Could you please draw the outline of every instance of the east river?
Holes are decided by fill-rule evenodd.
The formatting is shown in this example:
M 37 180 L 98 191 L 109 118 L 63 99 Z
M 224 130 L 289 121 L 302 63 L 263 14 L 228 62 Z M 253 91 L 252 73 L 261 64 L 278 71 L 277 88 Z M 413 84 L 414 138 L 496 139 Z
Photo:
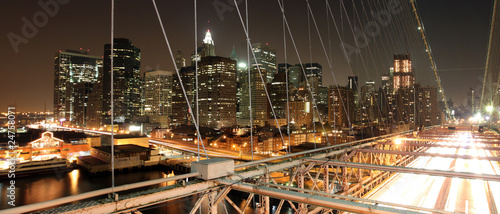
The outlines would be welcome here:
M 111 186 L 111 175 L 91 176 L 79 169 L 74 169 L 73 171 L 61 174 L 52 173 L 54 174 L 34 175 L 15 179 L 15 203 L 16 207 L 50 200 L 100 189 Z M 174 172 L 160 169 L 115 173 L 115 186 L 167 177 L 174 175 Z M 176 214 L 189 213 L 197 200 L 198 196 L 192 196 L 181 199 L 174 200 L 161 204 L 150 207 L 138 209 L 143 213 L 174 213 Z M 2 179 L 0 185 L 2 192 L 0 196 L 1 203 L 0 210 L 11 208 L 13 207 L 7 203 L 11 200 L 7 197 L 8 193 L 7 190 L 9 179 Z M 240 192 L 232 191 L 228 195 L 240 208 L 247 198 L 248 194 Z M 223 206 L 219 206 L 219 213 L 237 213 L 236 211 L 229 203 L 225 202 Z M 205 202 L 201 207 L 201 213 L 206 213 L 208 209 Z M 253 209 L 246 209 L 245 214 L 255 213 Z M 158 187 L 168 185 L 172 185 L 173 183 L 155 185 Z M 291 211 L 288 207 L 284 207 L 283 211 Z M 154 185 L 148 188 L 155 188 Z M 278 204 L 275 200 L 273 204 Z

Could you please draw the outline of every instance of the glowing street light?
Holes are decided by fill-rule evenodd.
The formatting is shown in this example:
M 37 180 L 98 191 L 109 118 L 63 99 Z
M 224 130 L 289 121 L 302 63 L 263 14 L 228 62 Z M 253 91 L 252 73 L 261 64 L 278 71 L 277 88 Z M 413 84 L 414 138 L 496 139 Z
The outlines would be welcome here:
M 487 106 L 486 109 L 487 112 L 490 113 L 493 111 L 493 106 L 491 105 L 489 106 Z
M 400 138 L 396 138 L 398 139 L 395 139 L 394 143 L 397 145 L 399 145 L 403 142 L 402 141 Z

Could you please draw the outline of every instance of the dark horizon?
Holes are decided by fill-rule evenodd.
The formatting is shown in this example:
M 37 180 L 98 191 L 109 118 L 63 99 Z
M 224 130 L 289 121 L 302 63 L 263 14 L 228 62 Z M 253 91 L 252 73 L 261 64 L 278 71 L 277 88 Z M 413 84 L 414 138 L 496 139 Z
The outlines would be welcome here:
M 47 23 L 40 23 L 27 42 L 17 45 L 17 53 L 9 38 L 14 34 L 22 37 L 23 16 L 33 23 L 33 16 L 44 10 L 37 2 L 1 1 L 0 5 L 3 38 L 1 42 L 3 65 L 3 80 L 0 107 L 6 110 L 9 105 L 17 104 L 17 111 L 43 111 L 45 107 L 49 111 L 53 111 L 53 58 L 56 51 L 70 49 L 89 49 L 89 55 L 102 56 L 104 52 L 104 45 L 110 43 L 110 3 L 94 0 L 90 1 L 69 1 L 65 5 L 59 4 L 58 11 L 47 15 Z M 339 38 L 331 19 L 329 19 L 331 40 L 327 39 L 327 22 L 324 2 L 311 2 L 311 6 L 328 53 L 330 40 L 333 60 L 331 69 L 313 24 L 311 24 L 312 50 L 312 61 L 309 55 L 307 12 L 305 0 L 285 2 L 286 15 L 299 52 L 302 63 L 317 62 L 323 66 L 324 85 L 347 85 L 347 76 L 359 75 L 361 87 L 366 81 L 373 80 L 380 87 L 380 75 L 390 72 L 392 54 L 401 54 L 408 50 L 416 52 L 411 54 L 417 73 L 417 82 L 427 85 L 433 82 L 433 72 L 425 66 L 430 65 L 425 53 L 421 53 L 423 41 L 418 41 L 418 31 L 410 26 L 398 29 L 393 27 L 399 23 L 408 23 L 415 16 L 405 13 L 395 15 L 389 27 L 382 27 L 380 35 L 376 35 L 366 48 L 360 48 L 361 54 L 353 54 L 349 64 L 342 52 Z M 492 1 L 473 2 L 461 0 L 452 4 L 439 1 L 418 1 L 419 10 L 439 71 L 447 97 L 452 99 L 456 106 L 465 104 L 468 88 L 481 89 L 486 58 L 492 5 Z M 141 71 L 155 69 L 174 70 L 153 6 L 150 2 L 138 2 L 126 0 L 116 2 L 115 15 L 115 38 L 129 38 L 141 50 Z M 239 58 L 246 61 L 246 39 L 235 7 L 219 0 L 198 3 L 198 47 L 209 28 L 214 40 L 216 55 L 228 57 L 234 44 Z M 189 1 L 157 3 L 174 55 L 178 49 L 183 52 L 187 66 L 194 49 L 194 25 L 193 3 Z M 252 43 L 267 43 L 277 51 L 277 63 L 284 63 L 283 33 L 281 15 L 278 4 L 274 2 L 249 2 L 250 37 Z M 349 22 L 355 27 L 368 23 L 372 18 L 364 18 L 363 13 L 378 12 L 386 9 L 387 5 L 371 6 L 361 10 L 361 5 L 356 5 L 361 18 L 357 19 L 351 2 L 345 2 L 346 9 L 351 19 L 347 20 L 338 2 L 331 2 L 331 6 L 338 25 L 343 25 L 345 43 L 354 44 Z M 287 56 L 289 64 L 299 64 L 298 59 L 289 36 L 287 36 Z M 387 41 L 391 41 L 387 51 L 380 49 Z M 227 8 L 225 12 L 215 9 L 214 4 Z M 240 9 L 244 10 L 244 3 L 239 3 Z M 335 75 L 336 83 L 332 75 L 332 70 Z M 261 7 L 267 3 L 269 7 Z

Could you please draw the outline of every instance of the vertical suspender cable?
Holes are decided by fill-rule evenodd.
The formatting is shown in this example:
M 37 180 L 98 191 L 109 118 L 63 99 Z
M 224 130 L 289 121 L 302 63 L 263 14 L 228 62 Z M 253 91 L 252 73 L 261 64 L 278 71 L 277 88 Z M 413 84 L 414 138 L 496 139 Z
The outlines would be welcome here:
M 309 56 L 310 60 L 309 64 L 312 69 L 312 47 L 311 36 L 310 17 L 313 14 L 311 14 L 309 9 L 307 9 L 307 15 L 308 31 L 309 49 Z M 314 149 L 316 149 L 316 138 L 315 133 L 316 135 L 316 130 L 314 116 L 315 116 L 314 111 L 314 106 L 313 108 L 312 114 L 313 133 L 313 139 Z M 313 91 L 310 91 L 311 96 L 315 96 L 315 92 L 314 94 Z M 309 4 L 308 0 L 306 0 L 307 4 L 309 5 Z M 305 76 L 306 79 L 309 77 Z M 315 105 L 315 103 L 313 103 L 311 104 Z M 307 136 L 307 134 L 305 135 Z M 305 138 L 307 139 L 307 137 Z M 310 87 L 309 88 L 310 90 Z
M 199 123 L 199 112 L 198 93 L 198 63 L 197 56 L 198 58 L 197 45 L 197 0 L 194 0 L 194 12 L 195 40 L 195 47 L 194 45 L 195 51 L 195 78 L 196 98 L 195 96 L 196 104 L 196 123 L 200 124 Z M 197 132 L 197 151 L 198 155 L 197 159 L 199 162 L 200 158 L 200 153 L 201 133 Z
M 283 31 L 284 51 L 285 70 L 286 80 L 286 86 L 287 108 L 287 125 L 288 145 L 288 150 L 290 154 L 291 152 L 291 143 L 290 128 L 289 103 L 289 69 L 287 63 L 287 50 L 286 35 L 285 20 L 283 15 L 283 22 L 282 20 L 283 26 Z M 282 0 L 283 9 L 284 11 L 284 0 Z
M 328 59 L 332 62 L 332 50 L 331 39 L 329 19 L 329 13 L 328 6 L 329 8 L 328 1 L 329 0 L 325 0 L 325 4 L 327 24 L 328 39 L 329 49 L 329 55 Z M 336 145 L 337 136 L 335 133 L 334 138 L 334 145 Z M 330 68 L 330 69 L 333 74 L 333 68 Z M 335 126 L 336 122 L 334 119 L 334 128 Z M 328 138 L 328 135 L 326 135 L 325 138 Z M 329 124 L 330 126 L 332 125 L 330 124 Z M 330 146 L 329 144 L 328 146 Z
M 173 55 L 169 40 L 168 39 L 163 23 L 156 4 L 155 0 L 152 0 L 153 5 L 160 25 L 164 39 L 167 45 L 171 59 L 173 63 L 178 79 L 179 82 L 188 107 L 190 115 L 194 123 L 197 133 L 200 133 L 199 128 L 199 124 L 194 115 L 193 110 L 191 103 L 188 98 L 184 85 L 183 85 L 181 76 Z M 202 138 L 200 138 L 202 147 L 204 151 L 204 153 L 207 159 L 209 158 L 208 154 L 204 145 Z
M 480 110 L 482 110 L 483 103 L 486 85 L 488 71 L 490 56 L 493 38 L 494 30 L 494 25 L 496 12 L 497 4 L 498 1 L 496 0 L 494 2 L 492 17 L 490 25 L 490 31 L 488 47 L 484 76 L 483 85 L 480 101 Z M 493 88 L 490 89 L 490 94 L 492 95 L 494 90 Z M 493 87 L 493 85 L 489 86 L 491 87 Z
M 111 107 L 111 157 L 111 164 L 112 184 L 112 196 L 113 198 L 115 193 L 114 190 L 115 183 L 114 164 L 114 91 L 114 79 L 114 26 L 114 0 L 111 0 L 111 33 L 110 58 L 111 80 L 111 86 L 110 93 L 111 99 L 110 103 Z
M 254 148 L 253 143 L 253 124 L 252 105 L 252 96 L 251 83 L 252 85 L 251 78 L 251 69 L 250 52 L 250 48 L 248 44 L 251 44 L 250 41 L 248 30 L 249 30 L 248 7 L 248 2 L 249 1 L 245 0 L 246 16 L 246 27 L 248 36 L 247 37 L 247 67 L 248 79 L 249 99 L 249 110 L 250 136 L 251 154 L 251 158 L 252 162 L 254 160 L 253 153 Z

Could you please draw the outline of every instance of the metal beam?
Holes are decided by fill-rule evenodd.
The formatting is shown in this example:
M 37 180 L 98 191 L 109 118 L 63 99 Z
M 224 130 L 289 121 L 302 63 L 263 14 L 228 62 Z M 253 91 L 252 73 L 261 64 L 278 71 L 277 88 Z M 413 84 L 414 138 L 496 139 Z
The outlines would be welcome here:
M 435 213 L 454 213 L 443 210 L 439 210 L 430 208 L 421 207 L 410 205 L 400 204 L 389 202 L 374 200 L 373 199 L 361 198 L 350 196 L 343 195 L 339 194 L 320 192 L 312 190 L 302 189 L 294 187 L 286 186 L 277 184 L 257 182 L 258 183 L 263 186 L 275 187 L 279 189 L 283 189 L 295 191 L 303 191 L 310 194 L 326 196 L 332 198 L 345 199 L 343 200 L 356 201 L 363 202 L 371 204 L 379 204 L 393 207 L 402 208 L 413 210 L 423 211 Z
M 312 155 L 316 153 L 320 153 L 333 150 L 347 149 L 354 146 L 358 146 L 364 144 L 370 144 L 376 141 L 381 140 L 388 138 L 393 137 L 410 134 L 414 132 L 413 130 L 406 131 L 379 136 L 360 140 L 349 142 L 343 144 L 339 144 L 326 147 L 319 148 L 291 154 L 275 157 L 259 160 L 251 162 L 243 163 L 235 165 L 235 170 L 237 169 L 249 167 L 265 163 L 287 160 L 299 157 L 299 156 Z M 433 126 L 432 127 L 428 127 L 425 129 L 429 129 L 438 126 Z
M 459 148 L 468 149 L 474 149 L 493 150 L 500 150 L 500 147 L 492 147 L 488 146 L 484 147 L 478 146 L 469 146 L 451 145 L 432 144 L 418 143 L 403 143 L 397 146 L 403 146 L 430 147 L 439 147 L 450 148 L 454 148 L 461 149 Z M 390 142 L 380 142 L 377 144 L 388 145 L 394 145 L 394 143 Z
M 202 202 L 207 196 L 207 194 L 203 194 L 203 196 L 199 198 L 190 212 L 190 214 L 195 214 Z
M 368 164 L 348 162 L 339 161 L 323 159 L 316 159 L 308 158 L 304 160 L 306 161 L 315 162 L 319 164 L 325 164 L 344 167 L 356 168 L 360 168 L 372 170 L 391 171 L 395 172 L 404 173 L 423 174 L 437 176 L 454 177 L 468 179 L 477 179 L 495 181 L 500 181 L 500 176 L 496 175 L 486 174 L 480 174 L 464 172 L 460 172 L 440 170 L 432 170 L 415 168 L 392 166 L 382 165 Z
M 333 209 L 345 211 L 349 212 L 362 213 L 388 214 L 391 213 L 420 213 L 412 211 L 393 208 L 382 206 L 377 205 L 379 204 L 369 204 L 357 202 L 338 199 L 317 195 L 307 193 L 303 193 L 275 188 L 270 187 L 260 186 L 243 183 L 235 183 L 229 180 L 219 180 L 220 183 L 224 183 L 226 185 L 231 185 L 233 189 L 257 194 L 264 195 L 274 198 L 282 199 L 292 201 L 299 203 L 304 203 L 323 207 Z
M 226 194 L 224 197 L 228 202 L 230 204 L 234 207 L 232 208 L 235 208 L 238 213 L 243 214 L 244 212 L 244 208 L 242 211 Z
M 398 151 L 390 150 L 370 149 L 360 149 L 356 151 L 370 153 L 395 154 L 402 155 L 418 156 L 422 156 L 441 157 L 448 158 L 469 159 L 486 160 L 495 161 L 500 161 L 500 157 L 482 156 L 465 155 L 449 154 L 432 153 L 420 152 L 414 152 Z

